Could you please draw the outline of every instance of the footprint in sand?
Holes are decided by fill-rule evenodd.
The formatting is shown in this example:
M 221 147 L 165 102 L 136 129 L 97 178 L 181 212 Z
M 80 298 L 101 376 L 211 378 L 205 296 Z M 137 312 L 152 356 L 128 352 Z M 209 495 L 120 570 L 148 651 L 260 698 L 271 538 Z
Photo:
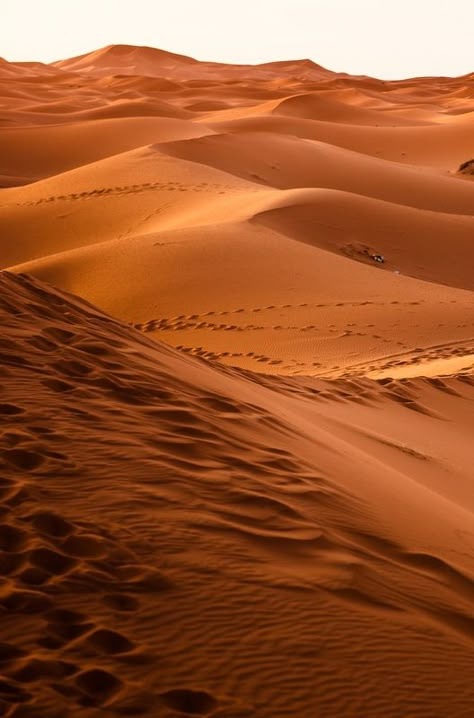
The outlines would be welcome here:
M 205 716 L 210 714 L 216 710 L 218 706 L 218 701 L 213 695 L 205 691 L 186 688 L 177 688 L 160 694 L 161 699 L 166 706 L 174 711 L 188 715 L 201 715 Z

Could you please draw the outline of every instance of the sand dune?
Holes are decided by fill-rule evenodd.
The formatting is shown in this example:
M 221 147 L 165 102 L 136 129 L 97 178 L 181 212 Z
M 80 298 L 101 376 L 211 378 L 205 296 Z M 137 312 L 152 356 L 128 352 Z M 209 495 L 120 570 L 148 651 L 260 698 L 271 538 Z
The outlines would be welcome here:
M 386 161 L 360 153 L 340 148 L 330 144 L 272 132 L 216 133 L 210 136 L 175 141 L 160 149 L 165 153 L 188 160 L 209 165 L 251 181 L 282 189 L 316 187 L 342 190 L 407 206 L 453 214 L 473 215 L 473 195 L 472 188 L 441 172 L 424 171 L 417 167 Z
M 6 176 L 11 175 L 13 184 L 14 173 L 21 173 L 25 184 L 75 168 L 132 149 L 153 143 L 173 141 L 209 134 L 210 131 L 185 121 L 159 117 L 130 117 L 82 121 L 78 120 L 65 124 L 43 125 L 24 128 L 5 129 L 0 135 L 0 171 Z
M 240 111 L 241 118 L 234 120 L 223 120 L 209 125 L 218 132 L 275 132 L 279 134 L 292 135 L 303 138 L 317 140 L 382 159 L 401 163 L 454 172 L 463 161 L 470 158 L 474 135 L 472 124 L 460 127 L 459 120 L 453 124 L 433 124 L 416 127 L 397 126 L 389 127 L 373 127 L 369 133 L 364 126 L 319 121 L 302 118 L 291 119 L 277 116 L 253 117 L 242 116 L 244 112 Z
M 358 107 L 357 104 L 342 102 L 334 98 L 330 99 L 326 96 L 316 92 L 292 96 L 276 103 L 272 110 L 273 114 L 306 119 L 315 119 L 328 122 L 345 123 L 358 126 L 368 126 L 393 125 L 393 119 L 388 112 L 385 114 L 375 110 Z M 415 125 L 422 123 L 414 119 L 406 123 Z
M 474 218 L 442 213 L 417 210 L 334 190 L 301 191 L 292 198 L 291 204 L 260 214 L 256 219 L 291 237 L 325 248 L 345 253 L 356 259 L 361 258 L 373 264 L 372 254 L 382 254 L 386 260 L 383 268 L 389 271 L 397 271 L 429 281 L 468 289 L 472 288 L 472 276 L 468 266 L 451 262 L 452 257 L 464 257 L 469 266 L 474 258 L 472 239 L 474 228 Z M 408 243 L 403 239 L 409 236 L 416 236 L 416 241 Z M 372 245 L 363 245 L 367 237 L 372 237 Z M 442 239 L 450 236 L 449 244 L 444 244 Z M 344 241 L 350 231 L 351 243 Z M 335 217 L 345 217 L 341 224 Z
M 1 414 L 10 427 L 2 436 L 2 525 L 0 531 L 5 579 L 0 600 L 5 616 L 1 646 L 3 706 L 22 704 L 25 714 L 154 715 L 163 713 L 268 716 L 293 714 L 395 715 L 392 708 L 412 710 L 412 678 L 417 675 L 417 702 L 426 714 L 467 715 L 472 699 L 470 636 L 472 612 L 472 490 L 465 470 L 473 464 L 467 424 L 474 398 L 474 382 L 469 378 L 407 382 L 272 380 L 204 364 L 148 340 L 134 330 L 84 304 L 24 276 L 2 275 L 2 358 L 9 387 L 2 397 Z
M 18 80 L 26 77 L 31 78 L 46 78 L 56 77 L 62 74 L 53 66 L 39 62 L 9 62 L 5 59 L 0 57 L 0 77 L 10 78 Z
M 306 59 L 249 66 L 204 62 L 160 50 L 120 45 L 49 64 L 0 62 L 0 270 L 2 396 L 0 400 L 0 616 L 0 715 L 28 718 L 207 715 L 216 718 L 342 718 L 467 718 L 472 707 L 473 570 L 474 289 L 473 74 L 457 78 L 417 78 L 393 82 L 332 72 Z
M 291 374 L 378 370 L 383 364 L 417 367 L 416 352 L 427 358 L 422 371 L 440 371 L 438 363 L 472 350 L 472 245 L 474 190 L 469 173 L 457 170 L 471 158 L 473 104 L 472 78 L 421 78 L 391 83 L 331 73 L 309 62 L 271 63 L 255 68 L 204 63 L 151 48 L 113 46 L 50 66 L 48 80 L 40 64 L 22 65 L 18 99 L 4 119 L 0 224 L 3 236 L 13 238 L 0 248 L 1 266 L 28 271 L 81 295 L 176 346 L 246 368 Z M 351 300 L 354 306 L 335 319 L 325 309 Z M 238 310 L 237 322 L 205 320 L 208 311 L 223 316 Z M 269 306 L 264 322 L 254 322 L 255 314 Z M 381 267 L 371 257 L 379 253 L 386 259 Z M 367 312 L 365 301 L 374 302 L 375 315 Z M 426 305 L 426 312 L 409 308 Z M 198 259 L 202 251 L 209 266 Z
M 52 65 L 57 68 L 80 73 L 87 73 L 98 76 L 114 74 L 131 74 L 155 77 L 157 69 L 164 78 L 166 72 L 172 72 L 176 66 L 186 68 L 197 63 L 191 58 L 153 48 L 122 45 L 112 45 L 81 56 L 56 62 Z
M 151 77 L 160 77 L 173 80 L 193 80 L 201 81 L 208 78 L 213 81 L 221 76 L 225 79 L 248 77 L 264 80 L 285 77 L 312 80 L 330 77 L 334 74 L 309 60 L 302 60 L 268 63 L 255 66 L 247 65 L 228 65 L 212 62 L 199 62 L 192 58 L 154 48 L 123 45 L 111 45 L 81 56 L 55 62 L 51 66 L 68 72 L 85 73 L 94 76 L 99 76 L 114 74 L 138 74 Z

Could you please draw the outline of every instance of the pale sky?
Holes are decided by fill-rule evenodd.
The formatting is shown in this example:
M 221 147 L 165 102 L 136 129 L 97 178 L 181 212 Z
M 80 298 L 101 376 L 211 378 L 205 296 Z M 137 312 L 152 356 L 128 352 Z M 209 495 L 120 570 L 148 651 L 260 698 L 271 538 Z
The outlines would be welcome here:
M 332 70 L 391 79 L 424 75 L 458 75 L 474 72 L 474 0 L 0 0 L 0 56 L 12 61 L 35 60 L 46 62 L 82 54 L 110 44 L 147 45 L 205 60 L 238 63 L 255 63 L 279 60 L 308 58 Z

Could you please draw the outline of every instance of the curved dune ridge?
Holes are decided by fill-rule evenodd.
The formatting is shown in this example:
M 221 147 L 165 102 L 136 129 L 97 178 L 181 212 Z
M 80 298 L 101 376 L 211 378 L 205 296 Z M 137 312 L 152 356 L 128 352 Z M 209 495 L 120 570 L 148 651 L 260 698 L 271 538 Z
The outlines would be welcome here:
M 350 379 L 333 380 L 273 378 L 200 361 L 155 341 L 81 301 L 24 274 L 0 274 L 1 356 L 5 384 L 1 404 L 0 546 L 3 575 L 0 594 L 2 621 L 0 704 L 3 715 L 36 716 L 170 715 L 255 716 L 369 716 L 432 715 L 467 716 L 473 701 L 472 662 L 473 621 L 472 479 L 467 470 L 473 459 L 468 422 L 474 402 L 474 377 L 460 375 L 449 379 L 387 380 Z
M 0 401 L 0 715 L 28 718 L 131 716 L 251 718 L 468 718 L 472 709 L 473 572 L 474 288 L 474 73 L 458 78 L 416 78 L 393 82 L 332 72 L 306 59 L 249 66 L 204 62 L 156 49 L 119 45 L 50 64 L 0 62 L 0 360 L 3 380 Z

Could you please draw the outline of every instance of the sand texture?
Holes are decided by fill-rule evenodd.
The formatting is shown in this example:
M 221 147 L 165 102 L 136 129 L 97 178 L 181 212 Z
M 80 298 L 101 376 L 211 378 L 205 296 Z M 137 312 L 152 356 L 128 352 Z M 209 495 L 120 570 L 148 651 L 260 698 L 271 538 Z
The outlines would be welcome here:
M 150 48 L 114 46 L 51 64 L 0 62 L 0 483 L 0 716 L 19 718 L 104 718 L 111 716 L 249 718 L 470 718 L 474 701 L 474 373 L 474 75 L 389 82 L 331 72 L 307 60 L 248 66 L 203 62 Z

